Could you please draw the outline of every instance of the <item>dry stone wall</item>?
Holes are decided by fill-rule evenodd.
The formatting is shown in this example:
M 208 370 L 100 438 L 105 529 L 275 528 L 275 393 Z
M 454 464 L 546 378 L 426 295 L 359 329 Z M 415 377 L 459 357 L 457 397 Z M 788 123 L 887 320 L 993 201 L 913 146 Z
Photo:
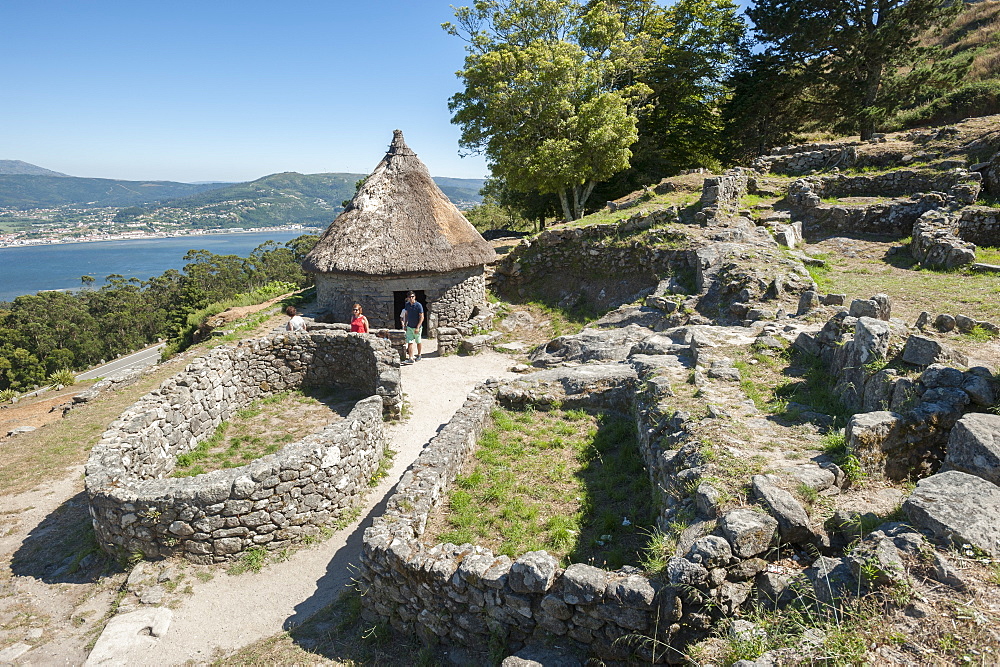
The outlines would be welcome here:
M 181 555 L 195 562 L 208 563 L 238 558 L 251 547 L 280 548 L 334 520 L 350 507 L 376 470 L 385 445 L 383 413 L 397 414 L 401 403 L 398 361 L 386 342 L 368 335 L 326 331 L 301 334 L 282 334 L 217 348 L 133 404 L 109 427 L 91 453 L 86 469 L 86 487 L 96 534 L 102 547 L 111 553 L 140 553 L 149 558 Z M 267 395 L 298 387 L 347 385 L 371 395 L 358 402 L 346 419 L 243 467 L 211 472 L 187 478 L 170 478 L 178 455 L 191 450 L 240 409 Z
M 753 168 L 763 173 L 771 172 L 788 175 L 801 175 L 815 170 L 853 166 L 857 160 L 857 144 L 812 144 L 777 148 L 769 155 L 758 158 L 753 162 Z
M 623 223 L 598 224 L 579 228 L 570 227 L 546 230 L 533 239 L 524 241 L 499 264 L 493 277 L 493 283 L 505 291 L 516 290 L 522 285 L 554 275 L 564 276 L 568 282 L 574 278 L 608 276 L 619 278 L 630 277 L 647 284 L 656 282 L 657 276 L 668 274 L 690 274 L 697 270 L 700 261 L 693 250 L 656 247 L 657 242 L 678 240 L 686 244 L 687 238 L 668 229 L 658 230 L 650 228 L 677 220 L 677 211 L 672 208 L 650 214 L 641 211 Z M 621 236 L 650 229 L 648 243 L 621 243 Z
M 893 197 L 908 196 L 914 193 L 938 192 L 947 193 L 957 186 L 962 185 L 975 186 L 975 195 L 978 195 L 978 185 L 981 181 L 981 176 L 977 173 L 958 168 L 945 171 L 902 169 L 880 174 L 860 174 L 856 175 L 838 174 L 808 178 L 812 191 L 822 198 L 833 197 Z M 977 196 L 972 196 L 971 200 L 963 203 L 972 203 Z
M 911 254 L 923 267 L 950 269 L 973 263 L 975 259 L 975 245 L 959 238 L 958 215 L 934 209 L 923 214 L 913 226 L 910 248 Z
M 498 401 L 515 405 L 526 396 L 520 389 L 489 383 L 478 387 L 401 480 L 385 511 L 365 533 L 360 577 L 365 589 L 363 601 L 366 617 L 388 622 L 397 630 L 420 633 L 426 640 L 468 646 L 485 646 L 497 633 L 516 645 L 533 636 L 552 635 L 584 645 L 597 656 L 625 658 L 633 653 L 623 640 L 637 634 L 654 635 L 660 610 L 659 584 L 630 569 L 614 572 L 579 563 L 562 569 L 554 557 L 543 551 L 528 552 L 513 560 L 479 546 L 446 544 L 426 545 L 420 541 L 431 510 L 438 503 L 476 445 Z M 615 405 L 620 399 L 619 387 L 608 387 L 608 392 L 596 392 L 590 406 L 602 405 L 604 394 Z
M 957 227 L 957 234 L 962 239 L 980 246 L 995 247 L 1000 247 L 1000 209 L 981 206 L 971 206 L 963 209 L 959 215 Z
M 736 168 L 726 172 L 721 176 L 709 177 L 705 179 L 700 203 L 702 207 L 700 222 L 714 218 L 718 215 L 732 216 L 738 212 L 741 199 L 748 191 L 751 170 L 742 168 Z
M 885 295 L 877 295 L 871 300 L 853 302 L 852 310 L 836 313 L 817 335 L 800 334 L 794 345 L 799 349 L 822 358 L 836 379 L 834 390 L 853 414 L 847 426 L 845 436 L 848 449 L 855 455 L 866 473 L 893 479 L 920 478 L 937 469 L 943 461 L 951 429 L 966 412 L 987 409 L 996 403 L 997 387 L 991 371 L 979 365 L 963 370 L 948 366 L 945 362 L 966 364 L 968 360 L 956 357 L 932 338 L 909 333 L 902 323 L 890 320 L 891 307 Z M 907 368 L 923 368 L 915 378 L 898 368 L 887 365 L 890 361 Z M 862 311 L 872 316 L 854 316 Z
M 937 193 L 916 195 L 908 199 L 866 204 L 824 204 L 812 188 L 812 183 L 801 178 L 789 187 L 789 197 L 794 217 L 802 222 L 803 234 L 808 238 L 824 233 L 836 231 L 881 234 L 909 235 L 916 220 L 927 211 L 944 207 L 949 202 L 944 195 Z
M 513 559 L 474 544 L 424 544 L 421 540 L 430 512 L 439 503 L 488 424 L 490 412 L 497 403 L 508 406 L 561 404 L 605 410 L 632 409 L 640 435 L 638 445 L 650 467 L 651 482 L 660 488 L 661 527 L 677 512 L 675 489 L 695 479 L 702 473 L 696 439 L 687 444 L 685 415 L 666 416 L 660 406 L 671 393 L 667 382 L 639 354 L 632 365 L 650 370 L 637 376 L 630 364 L 603 364 L 547 371 L 506 384 L 487 383 L 478 387 L 405 475 L 385 511 L 365 533 L 360 578 L 363 589 L 363 613 L 368 620 L 386 622 L 399 631 L 420 633 L 427 642 L 483 647 L 499 635 L 512 648 L 533 641 L 558 641 L 600 659 L 660 662 L 675 648 L 704 633 L 721 617 L 732 614 L 752 594 L 754 577 L 767 565 L 760 557 L 777 538 L 777 520 L 750 510 L 735 510 L 719 518 L 724 536 L 713 534 L 696 539 L 684 555 L 671 558 L 663 579 L 649 579 L 634 567 L 611 571 L 579 563 L 563 568 L 547 551 L 531 551 Z M 638 377 L 646 389 L 635 392 Z

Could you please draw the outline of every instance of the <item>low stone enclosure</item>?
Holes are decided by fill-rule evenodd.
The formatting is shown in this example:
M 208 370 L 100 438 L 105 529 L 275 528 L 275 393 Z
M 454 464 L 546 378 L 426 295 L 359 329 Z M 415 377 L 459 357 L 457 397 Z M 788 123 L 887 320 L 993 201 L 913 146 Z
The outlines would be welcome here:
M 86 489 L 99 545 L 113 555 L 141 554 L 148 559 L 180 555 L 199 564 L 239 559 L 251 547 L 279 549 L 319 530 L 348 510 L 376 471 L 385 447 L 383 417 L 399 415 L 402 400 L 398 359 L 387 342 L 374 336 L 334 331 L 279 334 L 214 349 L 129 407 L 108 429 L 91 452 L 86 468 Z M 361 391 L 369 397 L 359 400 L 346 418 L 247 465 L 184 478 L 170 478 L 178 456 L 193 449 L 240 409 L 268 395 L 301 387 L 327 387 L 340 385 Z
M 755 474 L 749 481 L 752 505 L 723 503 L 702 449 L 697 418 L 672 407 L 672 384 L 695 368 L 722 383 L 740 375 L 715 352 L 723 345 L 772 345 L 775 324 L 756 323 L 752 327 L 682 326 L 658 333 L 632 325 L 569 336 L 551 354 L 581 365 L 548 369 L 505 384 L 491 381 L 478 387 L 402 478 L 385 511 L 365 532 L 360 577 L 365 618 L 421 635 L 425 642 L 482 648 L 500 636 L 512 651 L 527 643 L 552 641 L 599 659 L 684 662 L 683 648 L 734 616 L 746 602 L 781 607 L 807 588 L 822 605 L 906 578 L 902 559 L 929 553 L 927 536 L 946 544 L 970 545 L 1000 557 L 1000 531 L 988 508 L 1000 508 L 1000 416 L 967 410 L 995 405 L 997 384 L 990 373 L 974 368 L 966 372 L 934 363 L 948 356 L 941 348 L 908 357 L 925 369 L 915 378 L 862 367 L 888 353 L 891 303 L 881 297 L 862 301 L 836 314 L 820 335 L 809 334 L 797 343 L 826 358 L 847 401 L 854 390 L 859 409 L 886 396 L 906 396 L 908 429 L 876 457 L 880 440 L 860 436 L 865 414 L 855 417 L 848 446 L 873 472 L 890 477 L 920 477 L 944 464 L 936 474 L 924 477 L 902 507 L 910 524 L 886 522 L 850 546 L 857 530 L 853 517 L 839 514 L 822 526 L 813 523 L 781 474 Z M 696 513 L 661 575 L 650 579 L 634 567 L 612 572 L 578 562 L 564 568 L 546 551 L 529 552 L 513 560 L 474 544 L 425 544 L 421 539 L 431 512 L 443 499 L 489 421 L 493 406 L 545 408 L 549 404 L 630 413 L 638 426 L 639 444 L 660 505 L 657 522 L 662 531 L 687 511 Z M 789 470 L 790 480 L 825 496 L 846 492 L 851 480 L 833 462 L 800 462 Z M 790 553 L 813 554 L 802 571 L 790 571 L 774 562 Z M 935 554 L 936 580 L 957 586 L 954 572 Z M 854 388 L 860 373 L 876 378 Z

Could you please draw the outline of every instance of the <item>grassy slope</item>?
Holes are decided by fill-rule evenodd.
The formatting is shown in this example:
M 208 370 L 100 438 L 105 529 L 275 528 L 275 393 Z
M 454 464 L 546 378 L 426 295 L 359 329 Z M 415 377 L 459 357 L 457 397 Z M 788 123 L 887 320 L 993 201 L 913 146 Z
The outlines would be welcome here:
M 943 48 L 946 60 L 959 60 L 973 54 L 973 62 L 961 85 L 935 99 L 927 101 L 912 109 L 902 111 L 889 123 L 890 127 L 914 127 L 922 125 L 951 123 L 967 117 L 1000 113 L 1000 0 L 988 0 L 968 5 L 951 25 L 942 30 L 933 29 L 927 32 L 920 41 L 921 46 Z

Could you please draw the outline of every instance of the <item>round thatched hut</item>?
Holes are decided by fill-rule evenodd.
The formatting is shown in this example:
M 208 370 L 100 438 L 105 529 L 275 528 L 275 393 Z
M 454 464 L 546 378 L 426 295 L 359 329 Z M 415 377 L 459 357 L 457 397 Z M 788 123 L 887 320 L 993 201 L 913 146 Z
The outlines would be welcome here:
M 407 291 L 413 290 L 428 313 L 427 321 L 435 320 L 439 326 L 453 326 L 468 321 L 475 305 L 485 301 L 485 265 L 495 259 L 494 250 L 434 183 L 426 167 L 406 144 L 400 130 L 395 130 L 389 150 L 341 214 L 332 222 L 315 247 L 302 262 L 303 270 L 316 274 L 318 305 L 329 312 L 334 321 L 348 322 L 353 302 L 361 303 L 372 326 L 394 328 Z

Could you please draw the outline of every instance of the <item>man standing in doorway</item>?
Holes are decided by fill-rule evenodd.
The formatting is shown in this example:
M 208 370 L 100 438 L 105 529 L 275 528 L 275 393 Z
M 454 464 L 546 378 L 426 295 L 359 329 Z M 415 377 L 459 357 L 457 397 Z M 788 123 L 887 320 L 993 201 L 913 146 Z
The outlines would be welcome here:
M 415 293 L 410 291 L 407 295 L 403 310 L 399 315 L 404 327 L 407 346 L 407 359 L 401 363 L 408 365 L 420 360 L 422 351 L 421 333 L 424 320 L 424 308 L 416 299 Z M 414 357 L 414 348 L 417 352 Z

